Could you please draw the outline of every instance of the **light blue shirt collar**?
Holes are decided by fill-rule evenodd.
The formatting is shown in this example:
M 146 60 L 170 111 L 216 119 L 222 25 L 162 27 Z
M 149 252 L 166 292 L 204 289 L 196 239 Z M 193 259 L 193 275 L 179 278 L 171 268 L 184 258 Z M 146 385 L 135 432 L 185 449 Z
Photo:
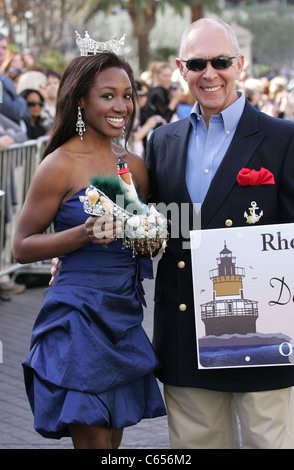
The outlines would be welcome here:
M 224 124 L 224 128 L 225 132 L 231 132 L 235 130 L 238 124 L 244 108 L 245 102 L 245 96 L 241 91 L 237 91 L 238 96 L 239 98 L 228 107 L 222 111 L 217 115 L 211 116 L 211 119 L 217 119 L 222 118 Z M 190 120 L 193 126 L 195 132 L 197 132 L 197 122 L 201 117 L 200 107 L 198 102 L 196 102 L 193 107 L 190 114 Z

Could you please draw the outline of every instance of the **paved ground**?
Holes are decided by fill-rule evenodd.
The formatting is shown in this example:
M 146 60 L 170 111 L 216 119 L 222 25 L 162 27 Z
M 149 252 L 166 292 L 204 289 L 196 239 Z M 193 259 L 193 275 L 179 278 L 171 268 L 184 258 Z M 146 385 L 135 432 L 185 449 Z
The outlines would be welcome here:
M 21 363 L 28 352 L 29 348 L 32 326 L 41 304 L 44 288 L 32 288 L 27 290 L 22 294 L 12 296 L 12 301 L 0 302 L 0 349 L 2 343 L 3 355 L 1 363 L 1 348 L 0 352 L 0 449 L 72 449 L 71 439 L 63 439 L 59 441 L 43 438 L 34 431 L 33 424 L 33 418 L 25 392 Z M 135 426 L 125 429 L 121 449 L 169 449 L 169 443 L 166 417 L 162 417 L 151 420 L 144 420 Z M 147 308 L 145 312 L 144 328 L 151 337 L 152 324 L 153 281 L 145 281 L 144 286 L 146 294 Z

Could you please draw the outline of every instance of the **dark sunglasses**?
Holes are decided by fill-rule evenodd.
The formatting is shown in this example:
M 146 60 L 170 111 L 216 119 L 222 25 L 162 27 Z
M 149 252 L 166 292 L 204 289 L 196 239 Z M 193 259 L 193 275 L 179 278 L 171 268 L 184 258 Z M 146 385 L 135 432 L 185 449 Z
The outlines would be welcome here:
M 230 57 L 218 57 L 210 59 L 203 59 L 201 58 L 197 59 L 182 60 L 181 58 L 181 61 L 186 63 L 186 66 L 188 70 L 195 71 L 203 71 L 207 66 L 207 62 L 211 62 L 212 67 L 217 70 L 223 70 L 228 68 L 233 64 L 233 60 L 231 60 L 240 56 L 240 54 L 238 54 L 238 55 Z
M 41 102 L 34 102 L 31 101 L 27 102 L 27 103 L 29 107 L 33 107 L 38 106 L 42 107 L 45 105 Z

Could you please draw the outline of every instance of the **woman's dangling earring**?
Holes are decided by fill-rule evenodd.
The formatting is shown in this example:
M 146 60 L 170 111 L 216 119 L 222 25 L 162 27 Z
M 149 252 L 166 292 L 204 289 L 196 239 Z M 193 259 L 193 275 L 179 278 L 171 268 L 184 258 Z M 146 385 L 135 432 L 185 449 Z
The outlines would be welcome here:
M 126 127 L 124 126 L 121 133 L 120 138 L 122 140 L 121 144 L 124 145 L 125 145 L 126 131 Z
M 79 106 L 78 108 L 78 112 L 76 126 L 76 130 L 79 134 L 82 141 L 83 139 L 83 134 L 86 130 L 84 121 L 83 120 L 81 110 Z

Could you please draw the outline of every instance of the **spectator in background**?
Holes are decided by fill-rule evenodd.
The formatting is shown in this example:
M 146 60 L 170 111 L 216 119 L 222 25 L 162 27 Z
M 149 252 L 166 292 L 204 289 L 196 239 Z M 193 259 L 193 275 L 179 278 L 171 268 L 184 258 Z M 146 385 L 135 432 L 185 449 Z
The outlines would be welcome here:
M 43 125 L 48 132 L 51 129 L 55 115 L 56 109 L 56 100 L 59 86 L 61 77 L 59 73 L 52 69 L 47 69 L 46 74 L 47 78 L 47 82 L 46 86 L 44 107 L 42 111 L 41 115 L 43 119 Z
M 137 87 L 138 103 L 138 114 L 135 121 L 134 126 L 133 135 L 132 133 L 133 141 L 133 146 L 132 150 L 138 155 L 144 158 L 145 157 L 145 153 L 143 141 L 146 137 L 148 140 L 148 136 L 153 129 L 160 123 L 162 124 L 166 124 L 166 121 L 159 115 L 153 115 L 149 117 L 143 125 L 140 124 L 140 110 L 145 106 L 147 101 L 149 88 L 147 84 L 143 81 L 137 80 L 136 83 Z
M 0 114 L 0 150 L 5 149 L 16 143 L 20 143 L 27 140 L 27 135 L 22 127 L 2 114 Z M 4 219 L 5 223 L 4 232 L 4 241 L 6 237 L 7 225 L 12 220 L 13 206 L 17 204 L 17 191 L 15 185 L 15 177 L 14 170 L 11 179 L 11 183 L 6 190 Z M 11 298 L 10 294 L 21 294 L 25 289 L 25 285 L 15 283 L 11 277 L 7 274 L 0 276 L 0 300 L 10 300 Z
M 9 77 L 5 75 L 1 70 L 0 73 L 0 79 L 2 83 L 2 101 L 0 104 L 0 112 L 10 119 L 14 121 L 18 124 L 20 124 L 22 119 L 23 119 L 29 115 L 29 111 L 26 102 L 22 97 L 17 94 L 13 80 Z
M 8 48 L 8 42 L 6 36 L 1 33 L 0 34 L 0 66 L 1 66 L 5 59 L 7 54 Z
M 288 79 L 285 77 L 280 75 L 271 79 L 269 83 L 269 88 L 268 101 L 266 105 L 262 109 L 263 112 L 272 116 L 287 119 L 293 119 L 293 105 L 290 101 L 289 94 L 287 90 Z
M 182 96 L 180 99 L 175 112 L 170 122 L 173 122 L 177 120 L 182 119 L 189 116 L 195 101 L 194 97 L 192 95 L 186 82 L 181 75 L 178 68 L 173 71 L 172 78 L 172 82 L 179 84 L 182 90 Z
M 245 96 L 251 104 L 254 107 L 259 110 L 260 110 L 265 102 L 266 98 L 266 96 L 264 93 L 264 87 L 262 82 L 260 79 L 252 78 L 250 77 L 244 81 L 244 84 L 240 86 L 243 91 Z
M 38 91 L 42 96 L 44 101 L 46 94 L 47 78 L 44 72 L 37 70 L 27 70 L 20 78 L 16 89 L 18 94 L 21 94 L 25 90 L 32 89 Z
M 154 86 L 156 86 L 155 80 L 156 72 L 156 71 L 162 62 L 156 61 L 154 61 L 150 63 L 148 69 L 144 71 L 140 74 L 140 80 L 141 80 L 145 83 L 146 83 L 149 89 Z
M 182 90 L 180 86 L 172 83 L 172 69 L 168 64 L 164 63 L 164 64 L 159 65 L 155 72 L 154 78 L 156 85 L 150 88 L 146 104 L 141 110 L 141 116 L 140 120 L 142 125 L 146 122 L 149 117 L 153 115 L 158 114 L 168 122 L 170 121 L 182 96 Z
M 27 107 L 26 102 L 22 97 L 20 97 L 16 91 L 15 86 L 13 80 L 9 77 L 0 69 L 0 80 L 2 83 L 2 99 L 0 105 L 0 112 L 10 119 L 11 119 L 19 125 L 24 117 L 29 115 L 29 111 Z M 7 38 L 0 32 L 0 67 L 2 66 L 7 56 L 8 44 Z
M 21 135 L 22 129 L 17 125 L 21 123 L 21 119 L 28 111 L 25 100 L 17 95 L 14 84 L 11 78 L 6 76 L 1 69 L 2 65 L 7 57 L 8 49 L 8 42 L 7 38 L 4 34 L 0 33 L 0 79 L 1 83 L 0 106 L 0 148 L 5 149 L 17 141 L 20 142 L 22 137 L 26 137 L 25 133 Z M 7 273 L 6 275 L 0 276 L 0 300 L 10 300 L 10 294 L 18 294 L 24 291 L 25 286 L 16 284 Z M 8 198 L 6 194 L 4 221 L 5 219 L 5 224 L 9 219 L 10 215 L 7 210 Z M 2 253 L 3 247 L 0 247 Z
M 163 119 L 157 118 L 157 127 L 170 121 L 176 110 L 178 104 L 182 96 L 182 90 L 180 86 L 172 83 L 172 69 L 168 64 L 164 63 L 158 66 L 154 74 L 155 85 L 150 88 L 146 104 L 141 108 L 140 115 L 140 123 L 142 127 L 150 117 L 156 115 L 158 115 Z M 146 150 L 147 139 L 146 136 L 143 140 L 144 147 Z
M 23 57 L 21 53 L 16 51 L 8 51 L 6 57 L 1 66 L 1 69 L 5 74 L 6 75 L 12 79 L 16 87 L 18 81 L 21 75 L 26 71 Z
M 26 101 L 31 113 L 30 117 L 25 119 L 25 122 L 27 130 L 28 139 L 36 139 L 46 134 L 46 129 L 43 124 L 41 116 L 41 112 L 44 106 L 44 99 L 40 92 L 36 90 L 32 89 L 28 89 L 21 92 L 21 95 Z
M 15 143 L 19 143 L 24 142 L 27 138 L 27 134 L 22 126 L 20 126 L 16 123 L 8 118 L 4 115 L 0 113 L 0 149 L 6 148 Z
M 17 92 L 28 101 L 33 104 L 28 107 L 30 112 L 25 121 L 28 130 L 27 130 L 29 139 L 34 139 L 46 134 L 48 130 L 46 126 L 41 112 L 44 106 L 46 96 L 47 78 L 45 74 L 39 70 L 28 70 L 21 76 L 17 86 Z M 33 92 L 37 92 L 33 99 L 27 99 L 28 91 Z

